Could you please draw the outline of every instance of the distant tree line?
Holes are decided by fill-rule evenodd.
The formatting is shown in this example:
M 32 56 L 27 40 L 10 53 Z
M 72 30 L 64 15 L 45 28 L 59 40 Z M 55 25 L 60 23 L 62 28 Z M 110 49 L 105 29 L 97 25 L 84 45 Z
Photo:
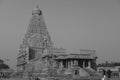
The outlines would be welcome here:
M 99 67 L 111 67 L 120 66 L 120 62 L 110 62 L 106 61 L 105 63 L 100 63 L 96 66 Z

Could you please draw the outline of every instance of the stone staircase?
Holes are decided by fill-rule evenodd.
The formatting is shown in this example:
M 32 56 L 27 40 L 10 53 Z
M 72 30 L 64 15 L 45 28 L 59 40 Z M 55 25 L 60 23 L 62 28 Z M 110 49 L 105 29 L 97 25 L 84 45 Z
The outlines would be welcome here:
M 90 73 L 88 74 L 92 77 L 100 77 L 102 75 L 100 73 L 91 68 L 84 68 L 84 70 L 88 73 Z

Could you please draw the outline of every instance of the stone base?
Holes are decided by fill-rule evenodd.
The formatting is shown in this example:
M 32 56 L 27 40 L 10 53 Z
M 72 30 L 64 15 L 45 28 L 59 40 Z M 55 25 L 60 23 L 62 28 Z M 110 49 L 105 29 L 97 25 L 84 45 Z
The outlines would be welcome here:
M 28 73 L 24 73 L 23 76 L 24 79 L 29 79 L 29 74 Z

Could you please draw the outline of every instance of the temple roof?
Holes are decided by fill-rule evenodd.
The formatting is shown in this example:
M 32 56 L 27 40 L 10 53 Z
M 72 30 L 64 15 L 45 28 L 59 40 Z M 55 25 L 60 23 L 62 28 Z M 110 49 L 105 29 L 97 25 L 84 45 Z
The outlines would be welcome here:
M 65 56 L 60 56 L 57 58 L 55 59 L 95 59 L 95 57 L 90 55 L 91 54 L 69 54 Z

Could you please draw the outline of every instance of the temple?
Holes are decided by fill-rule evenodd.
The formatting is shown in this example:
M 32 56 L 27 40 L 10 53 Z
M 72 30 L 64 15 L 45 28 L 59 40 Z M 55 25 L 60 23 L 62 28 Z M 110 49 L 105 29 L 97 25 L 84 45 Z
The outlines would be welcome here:
M 38 7 L 37 5 L 36 8 L 36 9 L 32 11 L 32 17 L 28 26 L 27 32 L 26 33 L 23 39 L 23 41 L 21 45 L 20 43 L 19 53 L 17 59 L 17 71 L 21 73 L 23 75 L 21 76 L 26 76 L 30 75 L 31 72 L 33 76 L 34 73 L 38 73 L 42 75 L 44 72 L 44 75 L 55 76 L 55 75 L 60 76 L 60 75 L 63 76 L 65 75 L 68 76 L 70 75 L 75 78 L 78 77 L 82 77 L 86 76 L 87 77 L 92 75 L 96 76 L 97 74 L 95 70 L 96 70 L 96 58 L 97 60 L 96 51 L 94 50 L 90 50 L 82 49 L 81 48 L 80 53 L 67 53 L 66 49 L 62 48 L 57 48 L 55 47 L 48 31 L 43 17 L 42 12 Z

